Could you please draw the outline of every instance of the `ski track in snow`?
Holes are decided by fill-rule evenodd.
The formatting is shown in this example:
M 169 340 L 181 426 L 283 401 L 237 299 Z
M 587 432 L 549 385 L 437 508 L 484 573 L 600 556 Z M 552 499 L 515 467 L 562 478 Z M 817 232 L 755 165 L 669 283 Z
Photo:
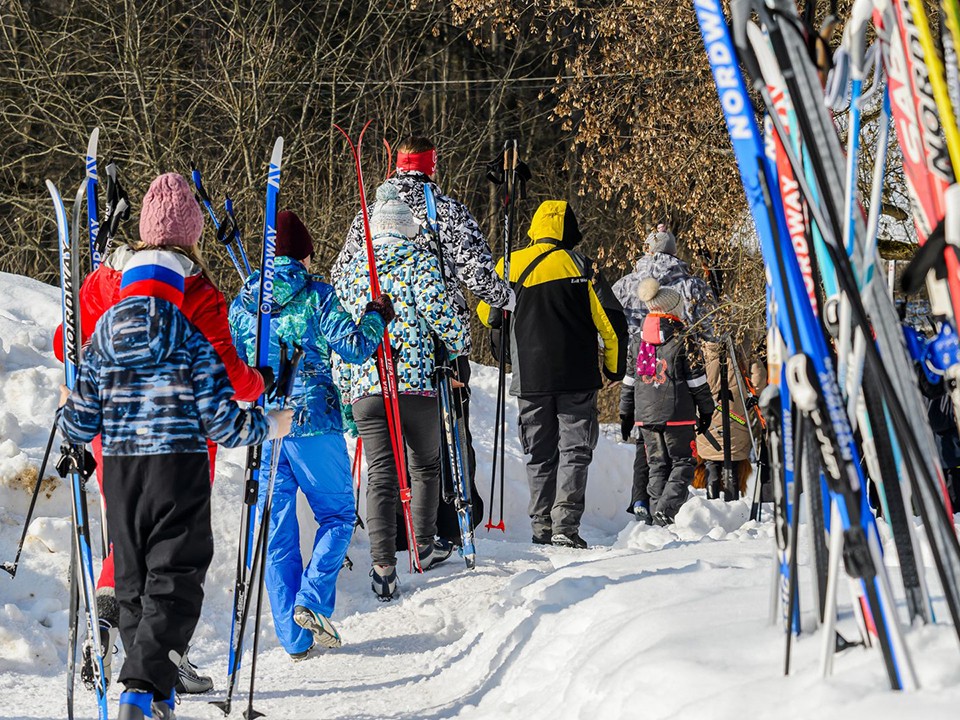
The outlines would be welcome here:
M 341 573 L 336 622 L 345 646 L 294 664 L 276 643 L 267 603 L 264 612 L 254 707 L 271 718 L 412 719 L 453 718 L 690 719 L 763 718 L 956 718 L 960 701 L 960 659 L 952 627 L 915 627 L 907 633 L 923 691 L 899 694 L 888 691 L 879 653 L 855 648 L 837 657 L 832 680 L 819 678 L 820 634 L 807 631 L 794 645 L 792 676 L 782 676 L 784 635 L 768 623 L 772 569 L 773 523 L 746 523 L 747 503 L 724 504 L 695 496 L 684 506 L 676 525 L 668 529 L 636 525 L 626 513 L 634 448 L 615 442 L 616 427 L 604 427 L 592 468 L 582 532 L 591 549 L 582 551 L 530 545 L 526 508 L 528 498 L 512 398 L 507 435 L 506 534 L 478 529 L 478 568 L 468 572 L 456 556 L 422 577 L 406 573 L 406 555 L 399 556 L 402 594 L 396 602 L 379 604 L 369 589 L 369 549 L 364 531 L 357 531 L 350 552 L 355 570 Z M 69 497 L 62 485 L 40 499 L 16 579 L 0 574 L 0 718 L 64 718 L 68 562 L 70 542 Z M 59 291 L 18 275 L 0 275 L 0 561 L 13 558 L 31 490 L 15 480 L 19 472 L 40 462 L 62 372 L 49 349 L 52 330 L 59 320 Z M 244 450 L 221 450 L 213 501 L 216 554 L 206 581 L 206 602 L 190 658 L 215 677 L 216 690 L 208 696 L 185 696 L 176 713 L 182 718 L 222 718 L 207 701 L 223 698 Z M 476 366 L 473 407 L 481 492 L 489 491 L 496 371 Z M 812 588 L 809 581 L 800 586 L 805 631 L 815 630 Z M 95 718 L 95 701 L 77 679 L 77 718 Z M 234 698 L 234 718 L 246 707 L 248 652 Z M 841 591 L 841 631 L 855 637 L 848 596 Z M 948 616 L 933 572 L 928 573 L 937 612 L 944 624 Z M 302 540 L 308 548 L 314 531 L 308 508 L 301 506 Z M 111 716 L 115 716 L 119 687 L 110 688 Z M 95 483 L 90 482 L 90 508 L 98 507 Z M 800 566 L 809 572 L 805 547 L 801 547 Z

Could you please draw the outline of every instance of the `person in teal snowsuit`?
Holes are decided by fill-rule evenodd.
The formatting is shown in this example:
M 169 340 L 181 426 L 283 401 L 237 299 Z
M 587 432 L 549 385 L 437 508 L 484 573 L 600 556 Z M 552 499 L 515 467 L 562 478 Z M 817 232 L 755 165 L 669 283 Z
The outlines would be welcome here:
M 314 250 L 311 236 L 296 214 L 287 210 L 278 214 L 277 227 L 273 312 L 271 324 L 270 365 L 278 371 L 280 341 L 299 344 L 305 352 L 288 406 L 294 409 L 293 430 L 283 443 L 273 492 L 265 578 L 277 634 L 283 648 L 296 660 L 306 658 L 315 646 L 340 647 L 340 635 L 329 620 L 334 610 L 337 578 L 351 541 L 355 517 L 350 464 L 346 448 L 339 395 L 331 375 L 331 349 L 347 363 L 362 363 L 375 352 L 394 313 L 388 295 L 369 302 L 357 324 L 344 308 L 331 286 L 309 272 Z M 240 355 L 253 362 L 260 276 L 259 271 L 250 276 L 229 310 L 230 326 Z M 297 488 L 304 493 L 318 524 L 312 555 L 304 568 L 296 510 Z M 262 512 L 267 482 L 260 483 L 259 506 Z M 270 467 L 270 447 L 265 445 L 262 467 Z

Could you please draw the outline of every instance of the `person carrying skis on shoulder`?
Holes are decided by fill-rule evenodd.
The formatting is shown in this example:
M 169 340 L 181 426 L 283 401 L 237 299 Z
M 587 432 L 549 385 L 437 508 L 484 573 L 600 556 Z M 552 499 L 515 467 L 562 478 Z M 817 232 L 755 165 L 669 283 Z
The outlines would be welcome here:
M 93 333 L 99 319 L 121 299 L 122 271 L 141 251 L 161 249 L 173 253 L 185 276 L 181 312 L 211 343 L 225 367 L 237 401 L 253 401 L 265 392 L 264 372 L 269 386 L 274 381 L 269 368 L 259 371 L 248 366 L 239 358 L 231 338 L 225 298 L 210 278 L 198 246 L 203 226 L 203 217 L 196 199 L 186 180 L 177 173 L 166 173 L 155 178 L 143 198 L 139 226 L 139 239 L 130 245 L 122 245 L 112 252 L 99 267 L 85 278 L 79 291 L 82 341 L 86 342 Z M 109 649 L 114 647 L 118 624 L 118 610 L 115 597 L 114 564 L 112 549 L 104 560 L 97 585 L 97 608 L 102 627 L 102 645 Z M 212 678 L 200 674 L 184 652 L 177 689 L 180 694 L 203 693 L 213 689 Z M 104 468 L 99 437 L 90 444 L 97 463 L 97 479 L 102 495 Z M 216 443 L 207 441 L 211 484 L 215 474 Z M 53 343 L 56 356 L 62 361 L 62 326 L 56 329 Z M 112 652 L 106 652 L 104 659 L 104 669 L 109 683 Z
M 517 296 L 510 326 L 510 345 L 513 374 L 509 393 L 518 397 L 520 441 L 528 458 L 527 473 L 531 496 L 529 508 L 534 543 L 579 548 L 588 546 L 578 533 L 584 509 L 588 470 L 599 435 L 597 396 L 603 382 L 597 364 L 600 335 L 603 345 L 603 373 L 611 382 L 621 380 L 625 370 L 627 331 L 622 308 L 591 259 L 573 248 L 582 240 L 576 216 L 566 201 L 550 200 L 539 205 L 529 228 L 530 245 L 512 253 L 509 280 Z M 497 326 L 503 314 L 480 302 L 477 312 L 484 324 Z
M 440 490 L 440 427 L 434 383 L 434 336 L 445 344 L 452 358 L 464 354 L 468 335 L 445 285 L 437 257 L 414 241 L 422 227 L 402 200 L 395 185 L 388 182 L 379 187 L 370 221 L 376 264 L 382 289 L 391 296 L 397 316 L 390 337 L 394 352 L 400 415 L 412 496 L 411 507 L 420 567 L 425 571 L 450 555 L 437 552 L 434 545 Z M 337 359 L 339 382 L 347 416 L 354 421 L 362 441 L 368 468 L 366 525 L 371 548 L 373 590 L 381 601 L 391 600 L 396 592 L 397 510 L 400 503 L 394 452 L 386 416 L 383 394 L 374 358 L 354 367 Z M 369 274 L 366 257 L 357 253 L 343 268 L 334 287 L 353 317 L 359 317 L 369 301 Z
M 58 425 L 66 438 L 75 443 L 87 443 L 102 434 L 104 494 L 115 556 L 116 594 L 119 605 L 119 627 L 126 654 L 119 678 L 126 688 L 120 697 L 119 720 L 173 719 L 179 668 L 201 614 L 204 577 L 214 554 L 207 439 L 231 447 L 254 444 L 288 433 L 293 415 L 288 410 L 264 415 L 260 409 L 242 410 L 231 397 L 235 394 L 223 364 L 213 346 L 182 312 L 185 282 L 183 266 L 177 254 L 163 249 L 138 252 L 125 266 L 120 285 L 120 301 L 102 316 L 85 352 L 73 393 L 63 387 Z M 186 223 L 191 233 L 201 227 L 186 214 L 169 217 L 171 228 Z M 172 212 L 168 204 L 160 212 Z
M 644 244 L 645 253 L 637 262 L 633 271 L 614 283 L 613 292 L 624 307 L 630 334 L 629 367 L 635 363 L 643 321 L 649 311 L 636 292 L 642 279 L 652 277 L 665 286 L 677 290 L 683 299 L 681 317 L 687 325 L 702 329 L 706 338 L 713 338 L 713 330 L 708 318 L 713 308 L 712 295 L 706 282 L 701 278 L 692 275 L 689 266 L 677 257 L 677 240 L 664 224 L 659 224 L 656 230 L 648 235 Z M 633 480 L 630 506 L 626 510 L 638 520 L 650 524 L 652 520 L 648 488 L 649 472 L 642 434 L 636 435 L 636 451 L 633 469 Z M 625 443 L 630 440 L 635 421 L 632 413 L 620 415 L 622 437 Z
M 512 309 L 512 291 L 496 272 L 491 250 L 476 220 L 464 204 L 443 193 L 433 180 L 437 165 L 437 149 L 432 141 L 422 136 L 408 136 L 398 147 L 395 175 L 386 181 L 398 190 L 400 200 L 409 206 L 416 221 L 421 225 L 425 224 L 427 215 L 424 185 L 430 185 L 436 201 L 437 221 L 444 264 L 443 272 L 451 305 L 467 332 L 465 349 L 455 363 L 457 379 L 464 387 L 455 389 L 455 402 L 463 404 L 467 446 L 467 461 L 471 483 L 472 517 L 474 525 L 483 517 L 483 500 L 475 485 L 476 463 L 469 423 L 470 337 L 470 310 L 464 294 L 464 288 L 494 307 Z M 351 226 L 345 243 L 330 273 L 336 283 L 348 264 L 358 256 L 364 257 L 364 235 L 362 215 L 358 212 Z M 441 503 L 438 516 L 438 533 L 445 541 L 446 553 L 461 542 L 456 513 L 452 505 Z M 421 234 L 414 241 L 423 249 L 434 252 L 430 238 Z
M 628 368 L 621 390 L 620 416 L 633 415 L 642 435 L 649 468 L 649 495 L 654 523 L 663 526 L 671 524 L 688 495 L 688 488 L 694 477 L 695 434 L 709 429 L 715 405 L 703 366 L 699 335 L 688 330 L 681 319 L 683 300 L 678 290 L 662 285 L 654 278 L 645 278 L 639 283 L 638 295 L 649 311 L 644 320 L 635 364 Z
M 310 273 L 315 245 L 309 232 L 295 212 L 285 211 L 278 213 L 270 345 L 271 364 L 277 372 L 281 342 L 300 345 L 305 351 L 289 402 L 294 411 L 293 429 L 282 445 L 273 491 L 265 576 L 276 633 L 284 650 L 295 660 L 305 659 L 316 645 L 329 648 L 341 646 L 341 638 L 330 620 L 335 604 L 337 579 L 352 537 L 355 516 L 350 463 L 344 438 L 340 399 L 332 376 L 331 351 L 336 352 L 343 362 L 362 363 L 375 352 L 394 313 L 389 296 L 384 295 L 366 305 L 357 325 L 341 304 L 332 286 Z M 260 276 L 258 271 L 249 277 L 230 309 L 231 326 L 241 358 L 255 359 L 256 329 Z M 301 557 L 297 502 L 297 490 L 302 491 L 319 526 L 306 568 Z M 270 467 L 270 445 L 263 447 L 263 467 Z M 262 512 L 267 483 L 260 483 L 259 506 Z

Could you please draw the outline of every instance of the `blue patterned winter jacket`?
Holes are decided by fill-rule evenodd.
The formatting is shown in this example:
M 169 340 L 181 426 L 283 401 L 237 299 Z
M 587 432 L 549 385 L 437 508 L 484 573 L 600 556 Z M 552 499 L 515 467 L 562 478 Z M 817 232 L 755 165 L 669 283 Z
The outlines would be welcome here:
M 452 358 L 464 353 L 468 332 L 454 306 L 443 280 L 438 259 L 433 253 L 418 246 L 411 240 L 387 237 L 374 240 L 375 257 L 382 291 L 391 296 L 397 316 L 389 328 L 397 371 L 398 391 L 403 394 L 434 395 L 433 379 L 435 354 L 434 336 L 445 344 Z M 366 253 L 358 253 L 344 266 L 335 286 L 347 309 L 355 316 L 359 316 L 369 299 L 370 287 Z M 348 402 L 381 392 L 375 360 L 371 358 L 357 368 L 337 364 L 340 388 Z
M 294 422 L 290 436 L 301 437 L 343 432 L 340 398 L 332 376 L 331 349 L 346 363 L 362 363 L 375 352 L 383 336 L 384 324 L 382 316 L 376 312 L 363 312 L 357 324 L 343 307 L 332 286 L 309 274 L 301 262 L 287 257 L 279 257 L 275 259 L 274 310 L 271 321 L 270 363 L 276 373 L 279 365 L 279 341 L 284 340 L 291 349 L 294 342 L 302 345 L 305 354 L 300 366 L 289 406 L 294 409 Z M 231 305 L 229 316 L 231 328 L 239 354 L 255 366 L 255 337 L 257 308 L 259 301 L 259 270 L 247 280 L 240 294 Z
M 130 297 L 119 302 L 100 319 L 82 360 L 76 385 L 59 418 L 59 428 L 73 442 L 86 443 L 102 432 L 103 455 L 122 456 L 207 452 L 205 437 L 229 447 L 262 443 L 270 430 L 261 410 L 243 410 L 231 399 L 234 392 L 221 359 L 211 344 L 170 301 L 149 297 Z

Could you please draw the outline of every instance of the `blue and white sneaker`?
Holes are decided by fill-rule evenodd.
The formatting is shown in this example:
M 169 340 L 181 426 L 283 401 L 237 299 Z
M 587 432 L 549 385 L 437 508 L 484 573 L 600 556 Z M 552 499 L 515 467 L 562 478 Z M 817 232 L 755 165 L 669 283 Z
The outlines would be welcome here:
M 305 607 L 297 605 L 294 610 L 293 620 L 296 624 L 312 633 L 316 645 L 327 648 L 338 648 L 342 646 L 341 636 L 328 618 Z

